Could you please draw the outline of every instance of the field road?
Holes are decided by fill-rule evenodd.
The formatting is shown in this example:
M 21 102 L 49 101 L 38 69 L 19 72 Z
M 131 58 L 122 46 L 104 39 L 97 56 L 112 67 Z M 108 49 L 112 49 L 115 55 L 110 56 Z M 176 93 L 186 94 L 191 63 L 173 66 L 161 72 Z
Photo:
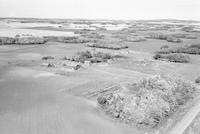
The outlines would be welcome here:
M 175 125 L 169 133 L 170 134 L 182 134 L 190 124 L 191 122 L 192 124 L 192 122 L 200 111 L 200 101 L 198 102 L 197 102 L 195 106 L 191 108 L 183 118 Z

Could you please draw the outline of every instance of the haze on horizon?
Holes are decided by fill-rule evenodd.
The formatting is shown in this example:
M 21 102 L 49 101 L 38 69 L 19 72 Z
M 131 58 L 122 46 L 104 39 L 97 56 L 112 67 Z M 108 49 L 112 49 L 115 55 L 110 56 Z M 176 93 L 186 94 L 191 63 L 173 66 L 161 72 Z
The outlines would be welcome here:
M 134 20 L 139 19 L 171 19 L 194 20 L 200 20 L 200 14 L 199 16 L 200 8 L 200 0 L 0 0 L 0 17 L 16 17 L 39 18 L 67 18 L 90 19 L 130 19 Z

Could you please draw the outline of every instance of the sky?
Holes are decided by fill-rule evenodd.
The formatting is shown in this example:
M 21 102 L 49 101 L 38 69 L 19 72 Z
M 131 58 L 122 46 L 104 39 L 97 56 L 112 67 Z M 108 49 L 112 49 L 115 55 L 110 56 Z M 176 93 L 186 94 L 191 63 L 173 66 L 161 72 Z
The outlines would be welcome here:
M 35 18 L 63 18 L 68 19 L 66 18 L 85 19 L 125 19 L 129 20 L 148 19 L 171 19 L 194 20 L 200 20 L 200 0 L 0 0 L 0 17 L 25 17 L 30 18 L 28 17 Z

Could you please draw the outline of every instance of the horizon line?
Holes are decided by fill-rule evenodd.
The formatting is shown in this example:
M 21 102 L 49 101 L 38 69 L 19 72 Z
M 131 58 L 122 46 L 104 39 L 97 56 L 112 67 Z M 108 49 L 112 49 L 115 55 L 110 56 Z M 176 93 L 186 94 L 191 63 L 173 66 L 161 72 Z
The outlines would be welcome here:
M 184 19 L 175 19 L 169 18 L 163 19 L 165 18 L 155 19 L 112 19 L 100 18 L 96 19 L 92 18 L 61 18 L 57 17 L 59 18 L 53 17 L 1 17 L 0 15 L 0 19 L 46 19 L 51 20 L 55 19 L 60 20 L 103 20 L 118 21 L 167 21 L 165 20 L 172 21 L 187 21 L 200 22 L 200 20 Z

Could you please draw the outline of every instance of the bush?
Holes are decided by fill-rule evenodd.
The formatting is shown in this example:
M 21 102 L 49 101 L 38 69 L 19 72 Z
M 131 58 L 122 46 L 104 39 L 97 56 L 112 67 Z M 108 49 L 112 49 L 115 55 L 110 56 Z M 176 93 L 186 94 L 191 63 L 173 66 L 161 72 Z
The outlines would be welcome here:
M 198 38 L 194 35 L 189 35 L 185 38 L 190 39 L 196 39 Z
M 15 39 L 14 38 L 4 37 L 0 37 L 0 45 L 8 45 L 15 44 Z
M 54 57 L 50 56 L 45 56 L 41 58 L 43 59 L 41 60 L 45 60 L 54 59 Z
M 194 26 L 187 26 L 185 27 L 184 27 L 180 30 L 187 32 L 192 32 L 194 30 Z
M 23 38 L 19 38 L 15 40 L 15 44 L 25 45 L 30 44 L 45 44 L 46 42 L 46 40 L 42 38 L 38 37 L 21 37 Z
M 195 83 L 200 84 L 200 77 L 198 77 L 195 81 Z
M 161 49 L 165 49 L 170 47 L 168 45 L 164 45 L 159 48 Z
M 102 31 L 107 31 L 107 29 L 103 27 L 99 27 L 95 30 Z
M 190 61 L 190 57 L 186 55 L 180 54 L 159 54 L 157 53 L 153 58 L 157 60 L 160 59 L 165 59 L 171 62 L 184 63 L 189 63 Z
M 79 65 L 75 65 L 77 66 L 73 67 L 74 70 L 78 70 L 83 66 Z
M 18 34 L 14 36 L 16 37 L 14 38 L 20 38 L 20 35 Z
M 84 63 L 87 61 L 91 61 L 89 62 L 94 63 L 106 62 L 110 59 L 113 59 L 113 55 L 112 57 L 109 53 L 98 52 L 94 53 L 91 53 L 91 52 L 87 50 L 88 51 L 84 51 L 76 53 L 75 57 L 74 55 L 73 58 L 69 59 L 71 58 L 66 58 L 65 56 L 65 60 L 69 60 L 77 62 Z
M 92 58 L 92 56 L 91 51 L 90 53 L 87 49 L 87 51 L 78 52 L 77 55 L 79 55 L 81 57 L 88 58 L 86 59 L 91 58 Z
M 79 35 L 83 34 L 87 34 L 89 32 L 81 30 L 77 30 L 73 33 L 76 34 L 81 34 Z
M 47 41 L 43 38 L 37 37 L 27 37 L 17 38 L 19 37 L 14 38 L 4 37 L 0 37 L 0 45 L 9 45 L 13 44 L 24 45 L 39 44 L 45 44 L 46 42 Z
M 178 53 L 193 54 L 199 55 L 200 53 L 200 48 L 199 50 L 198 45 L 193 45 L 195 46 L 185 47 L 179 47 L 168 49 L 164 49 L 157 51 L 157 53 L 162 54 Z
M 89 47 L 93 47 L 97 48 L 110 49 L 117 50 L 124 49 L 128 48 L 128 46 L 120 44 L 121 43 L 112 44 L 114 43 L 107 43 L 101 42 L 97 42 L 95 43 L 90 43 L 86 45 Z
M 162 54 L 157 53 L 152 57 L 156 60 L 161 59 L 162 58 Z
M 200 49 L 192 47 L 188 47 L 190 48 L 186 48 L 183 52 L 183 53 L 192 54 L 198 54 L 199 56 L 200 52 Z
M 95 32 L 91 32 L 87 33 L 80 35 L 87 38 L 98 39 L 102 39 L 106 36 L 102 35 L 101 35 Z
M 187 39 L 195 39 L 198 38 L 194 35 L 190 34 L 179 33 L 175 33 L 177 34 L 172 34 L 173 37 Z
M 146 38 L 142 36 L 138 36 L 136 33 L 132 33 L 126 30 L 122 30 L 117 32 L 112 33 L 112 37 L 111 35 L 112 38 L 116 38 L 120 39 L 124 41 L 133 42 L 139 42 L 146 41 Z
M 44 36 L 44 38 L 48 41 L 60 42 L 67 43 L 87 43 L 91 41 L 84 38 L 76 37 L 75 36 L 71 37 L 59 36 Z
M 170 54 L 166 56 L 166 60 L 167 58 L 170 62 L 174 62 L 185 63 L 189 63 L 190 61 L 190 57 L 186 55 L 180 54 Z
M 127 90 L 129 90 L 125 93 L 117 92 L 99 96 L 97 100 L 99 104 L 105 111 L 107 113 L 114 117 L 124 121 L 130 124 L 134 124 L 140 127 L 151 128 L 158 126 L 161 122 L 170 116 L 170 114 L 175 112 L 179 108 L 186 103 L 194 98 L 197 87 L 193 84 L 189 82 L 183 80 L 168 76 L 153 76 L 153 77 L 141 80 L 140 82 L 132 84 Z
M 195 48 L 200 49 L 200 44 L 194 44 L 190 46 L 188 47 L 190 48 Z
M 172 35 L 175 37 L 178 38 L 185 38 L 189 35 L 187 34 L 177 33 Z
M 147 37 L 148 38 L 154 39 L 167 40 L 168 36 L 164 34 L 160 33 L 149 33 Z
M 89 59 L 92 58 L 92 54 L 87 50 L 88 51 L 82 51 L 77 53 L 75 57 L 74 55 L 74 59 L 73 57 L 74 61 L 83 63 Z
M 109 53 L 97 52 L 98 53 L 94 53 L 93 56 L 97 58 L 106 59 L 107 60 L 112 58 L 112 57 Z
M 182 42 L 182 40 L 173 35 L 158 33 L 148 33 L 150 34 L 146 37 L 149 38 L 154 39 L 165 40 L 169 42 L 173 42 L 178 43 Z
M 129 42 L 139 42 L 146 41 L 146 38 L 142 37 L 137 37 L 131 36 L 133 37 L 127 37 L 125 40 Z
M 48 63 L 47 67 L 50 68 L 55 67 L 55 65 L 51 63 Z
M 168 36 L 166 40 L 169 42 L 173 42 L 178 43 L 184 42 L 180 39 L 175 37 L 169 36 L 169 38 Z

